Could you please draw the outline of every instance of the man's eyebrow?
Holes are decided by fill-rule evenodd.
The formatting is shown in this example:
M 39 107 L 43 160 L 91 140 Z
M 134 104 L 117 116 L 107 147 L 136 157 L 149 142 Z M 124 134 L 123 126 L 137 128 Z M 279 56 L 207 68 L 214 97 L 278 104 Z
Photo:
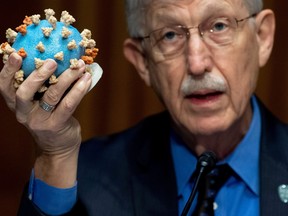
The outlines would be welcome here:
M 158 13 L 155 14 L 154 21 L 156 21 L 162 23 L 168 23 L 175 24 L 175 23 L 179 24 L 179 23 L 183 18 L 183 16 L 180 16 L 182 15 L 176 12 L 170 8 L 169 7 L 169 11 L 167 10 L 165 10 L 165 13 L 163 10 L 158 12 Z

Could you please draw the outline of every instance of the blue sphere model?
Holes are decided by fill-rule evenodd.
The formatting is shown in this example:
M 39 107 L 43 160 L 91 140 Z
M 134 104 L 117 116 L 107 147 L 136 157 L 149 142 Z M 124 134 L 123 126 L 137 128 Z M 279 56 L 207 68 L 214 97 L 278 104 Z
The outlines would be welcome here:
M 3 59 L 4 63 L 7 61 L 10 54 L 16 52 L 23 58 L 21 70 L 16 73 L 14 87 L 18 88 L 21 84 L 35 69 L 39 69 L 43 64 L 46 59 L 54 59 L 58 65 L 54 74 L 44 86 L 57 83 L 57 77 L 68 68 L 76 69 L 80 58 L 86 63 L 86 72 L 92 72 L 91 66 L 98 53 L 98 49 L 96 47 L 95 49 L 96 43 L 91 37 L 92 35 L 90 30 L 85 29 L 80 33 L 76 28 L 71 25 L 76 20 L 66 11 L 62 11 L 60 22 L 54 16 L 55 12 L 51 9 L 44 10 L 46 19 L 40 20 L 40 15 L 38 14 L 30 16 L 31 17 L 26 16 L 23 22 L 23 24 L 16 28 L 17 32 L 9 28 L 6 32 L 6 37 L 9 42 L 2 43 L 0 47 L 0 54 L 3 54 Z
M 57 53 L 63 52 L 63 60 L 55 59 L 58 64 L 57 70 L 55 72 L 56 78 L 65 70 L 70 67 L 70 59 L 79 59 L 85 52 L 85 48 L 79 45 L 73 49 L 68 49 L 68 44 L 71 40 L 75 40 L 76 44 L 80 44 L 82 38 L 80 34 L 77 29 L 70 25 L 65 27 L 72 33 L 67 38 L 63 38 L 61 33 L 63 28 L 65 24 L 61 22 L 57 22 L 56 27 L 51 33 L 48 37 L 43 34 L 42 28 L 50 28 L 51 24 L 46 20 L 41 20 L 38 25 L 34 25 L 34 24 L 27 26 L 27 32 L 24 36 L 19 32 L 15 41 L 12 46 L 15 50 L 19 50 L 23 47 L 27 55 L 24 59 L 23 57 L 22 69 L 26 78 L 29 74 L 35 70 L 35 58 L 43 60 L 50 58 L 50 59 L 54 59 Z M 40 41 L 43 45 L 45 47 L 45 51 L 42 52 L 36 48 Z

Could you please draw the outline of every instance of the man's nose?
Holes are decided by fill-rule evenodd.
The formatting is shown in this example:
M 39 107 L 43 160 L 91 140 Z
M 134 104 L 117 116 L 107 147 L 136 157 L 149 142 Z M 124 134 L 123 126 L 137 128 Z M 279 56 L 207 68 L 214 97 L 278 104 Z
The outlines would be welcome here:
M 189 73 L 190 73 L 197 76 L 198 75 L 202 75 L 203 73 L 211 71 L 213 66 L 213 62 L 211 50 L 209 48 L 205 43 L 204 38 L 200 36 L 202 35 L 195 33 L 197 32 L 190 32 L 190 37 L 187 41 L 187 51 L 186 49 L 187 55 L 187 65 Z

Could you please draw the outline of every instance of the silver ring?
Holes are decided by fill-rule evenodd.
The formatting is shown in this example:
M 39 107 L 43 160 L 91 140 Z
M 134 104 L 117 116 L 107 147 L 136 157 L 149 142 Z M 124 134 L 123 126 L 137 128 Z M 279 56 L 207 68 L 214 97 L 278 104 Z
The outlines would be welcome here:
M 54 106 L 49 104 L 43 100 L 42 99 L 39 101 L 39 105 L 44 111 L 49 112 L 54 111 L 52 110 L 56 107 Z

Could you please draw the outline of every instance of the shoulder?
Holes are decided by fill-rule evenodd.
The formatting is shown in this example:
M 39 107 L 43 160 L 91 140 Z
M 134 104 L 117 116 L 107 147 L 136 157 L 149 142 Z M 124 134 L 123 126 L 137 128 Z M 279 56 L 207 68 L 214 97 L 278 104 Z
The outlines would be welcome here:
M 261 144 L 261 149 L 262 155 L 265 155 L 276 161 L 286 163 L 288 166 L 288 124 L 282 121 L 278 118 L 271 112 L 260 102 L 260 106 L 261 120 Z
M 270 135 L 277 134 L 277 137 L 281 137 L 282 140 L 283 138 L 288 140 L 288 124 L 277 117 L 269 110 L 266 107 L 262 102 L 258 101 L 261 116 L 262 130 L 262 135 Z

